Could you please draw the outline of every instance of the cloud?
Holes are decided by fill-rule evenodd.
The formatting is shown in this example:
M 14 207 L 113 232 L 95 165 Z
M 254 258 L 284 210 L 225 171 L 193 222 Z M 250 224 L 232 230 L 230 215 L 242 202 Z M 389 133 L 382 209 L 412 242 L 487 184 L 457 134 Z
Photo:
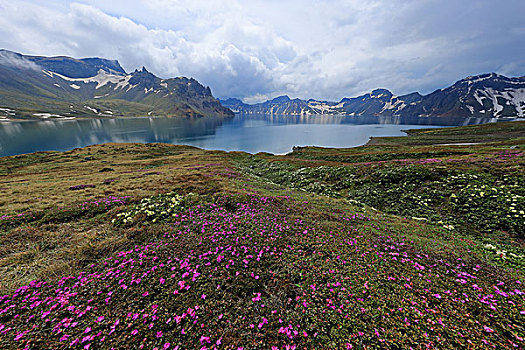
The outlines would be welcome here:
M 20 69 L 40 71 L 42 69 L 38 65 L 22 57 L 11 52 L 0 50 L 0 65 L 9 66 Z
M 157 75 L 168 77 L 180 75 L 191 76 L 210 86 L 217 97 L 241 97 L 248 101 L 254 101 L 286 93 L 293 97 L 337 100 L 345 96 L 354 96 L 378 87 L 385 87 L 399 94 L 417 91 L 428 93 L 469 75 L 493 71 L 515 76 L 525 74 L 525 49 L 524 28 L 521 16 L 525 7 L 521 0 L 509 0 L 496 4 L 489 0 L 467 0 L 459 2 L 452 0 L 322 0 L 306 4 L 302 1 L 252 0 L 248 2 L 239 0 L 168 0 L 110 1 L 100 0 L 82 1 L 50 0 L 44 5 L 37 0 L 0 1 L 0 47 L 36 55 L 67 55 L 75 57 L 97 56 L 119 60 L 127 71 L 144 66 Z

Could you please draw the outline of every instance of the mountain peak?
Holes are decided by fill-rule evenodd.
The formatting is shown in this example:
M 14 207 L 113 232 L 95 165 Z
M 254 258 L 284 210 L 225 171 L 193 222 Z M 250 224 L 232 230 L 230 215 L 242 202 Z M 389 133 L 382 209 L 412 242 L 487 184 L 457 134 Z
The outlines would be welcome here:
M 117 60 L 109 60 L 96 57 L 90 58 L 79 59 L 63 56 L 46 57 L 44 56 L 28 56 L 1 48 L 0 54 L 30 63 L 31 63 L 41 69 L 53 72 L 72 78 L 87 78 L 96 76 L 100 70 L 102 70 L 108 73 L 119 75 L 127 75 Z
M 282 95 L 284 96 L 279 96 L 269 101 L 271 103 L 282 103 L 290 101 L 290 98 L 286 95 Z
M 235 104 L 233 103 L 239 104 L 243 104 L 243 101 L 237 98 L 228 98 L 226 99 L 220 99 L 218 100 L 222 103 L 229 104 Z
M 437 117 L 451 117 L 516 118 L 525 118 L 525 97 L 523 93 L 525 89 L 525 77 L 517 77 L 509 78 L 493 72 L 465 78 L 446 88 L 438 90 L 425 96 L 415 92 L 395 97 L 388 89 L 380 88 L 356 97 L 340 99 L 340 102 L 318 101 L 313 99 L 305 100 L 296 99 L 292 100 L 287 96 L 281 96 L 265 102 L 252 105 L 235 103 L 236 101 L 228 100 L 222 101 L 226 107 L 235 107 L 236 111 L 243 113 L 296 115 L 323 114 L 357 116 L 374 115 L 378 116 Z
M 454 85 L 461 84 L 470 84 L 479 83 L 484 81 L 503 80 L 507 80 L 505 81 L 511 80 L 511 79 L 505 76 L 492 72 L 493 73 L 488 73 L 470 76 L 467 77 L 456 82 Z
M 39 112 L 51 112 L 65 116 L 90 115 L 120 116 L 125 115 L 138 116 L 145 115 L 192 116 L 216 115 L 221 116 L 233 116 L 232 112 L 224 107 L 212 96 L 211 89 L 202 85 L 194 79 L 160 79 L 143 67 L 128 76 L 117 61 L 95 57 L 80 59 L 62 56 L 51 57 L 37 56 L 28 56 L 0 49 L 0 95 L 6 94 L 16 96 L 16 99 L 4 101 L 2 107 L 25 112 L 29 105 L 32 111 L 35 105 L 39 105 Z
M 382 97 L 392 97 L 392 93 L 388 90 L 387 89 L 379 88 L 380 89 L 376 89 L 371 92 L 371 97 L 379 98 Z
M 110 60 L 97 57 L 90 58 L 86 58 L 79 60 L 86 63 L 96 68 L 97 72 L 101 69 L 106 72 L 115 74 L 120 75 L 125 75 L 127 74 L 118 61 L 119 60 Z

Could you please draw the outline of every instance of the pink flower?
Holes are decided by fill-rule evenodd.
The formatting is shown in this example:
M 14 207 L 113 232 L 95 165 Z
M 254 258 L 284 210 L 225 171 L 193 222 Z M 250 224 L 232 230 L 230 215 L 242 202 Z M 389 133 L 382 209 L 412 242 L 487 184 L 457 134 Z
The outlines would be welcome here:
M 202 336 L 201 335 L 200 340 L 201 345 L 205 343 L 206 341 L 206 343 L 210 343 L 210 338 L 206 336 Z

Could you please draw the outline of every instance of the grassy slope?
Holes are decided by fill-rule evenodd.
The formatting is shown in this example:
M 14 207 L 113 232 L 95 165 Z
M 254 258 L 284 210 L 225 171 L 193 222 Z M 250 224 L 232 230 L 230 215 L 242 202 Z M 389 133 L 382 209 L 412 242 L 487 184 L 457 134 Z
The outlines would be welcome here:
M 0 222 L 0 282 L 7 295 L 0 300 L 0 347 L 103 348 L 219 348 L 352 348 L 509 348 L 523 345 L 525 308 L 522 290 L 524 257 L 523 222 L 524 198 L 523 168 L 525 140 L 517 135 L 500 141 L 506 131 L 524 133 L 524 123 L 438 130 L 428 140 L 425 131 L 407 138 L 389 138 L 378 144 L 351 149 L 301 148 L 286 156 L 202 151 L 196 148 L 166 145 L 107 144 L 64 152 L 47 152 L 0 159 L 0 215 L 7 214 Z M 484 145 L 432 146 L 427 144 L 464 142 L 474 134 L 483 134 Z M 155 194 L 172 192 L 182 195 L 183 199 Z
M 521 139 L 525 137 L 525 121 L 519 121 L 510 123 L 495 123 L 480 125 L 474 125 L 457 128 L 427 129 L 419 129 L 409 130 L 408 133 L 411 137 L 394 137 L 372 138 L 369 145 L 392 145 L 396 146 L 403 145 L 429 145 L 440 144 L 463 143 L 479 143 L 500 141 L 512 143 L 514 139 Z

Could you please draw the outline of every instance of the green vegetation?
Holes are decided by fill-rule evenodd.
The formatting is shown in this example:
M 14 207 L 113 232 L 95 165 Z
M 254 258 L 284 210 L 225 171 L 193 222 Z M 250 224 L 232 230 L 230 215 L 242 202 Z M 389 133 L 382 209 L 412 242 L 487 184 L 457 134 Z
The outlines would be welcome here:
M 521 169 L 524 151 L 516 150 L 456 158 L 446 157 L 427 159 L 396 159 L 391 162 L 377 161 L 344 166 L 304 166 L 295 163 L 295 158 L 277 161 L 250 157 L 242 159 L 239 163 L 248 171 L 255 175 L 278 184 L 336 198 L 346 198 L 351 201 L 365 204 L 385 212 L 407 217 L 417 217 L 432 222 L 462 227 L 481 233 L 501 230 L 524 237 L 525 207 L 525 183 Z M 467 172 L 461 170 L 465 162 L 476 164 Z M 501 173 L 502 164 L 509 168 L 507 173 Z
M 51 152 L 3 158 L 1 171 L 0 282 L 4 296 L 0 296 L 0 348 L 45 348 L 270 349 L 396 349 L 519 348 L 525 346 L 525 297 L 523 269 L 525 265 L 525 176 L 525 138 L 500 141 L 504 128 L 523 132 L 525 122 L 488 126 L 437 130 L 444 143 L 453 143 L 463 134 L 480 134 L 491 143 L 471 145 L 437 145 L 391 140 L 352 149 L 299 148 L 284 156 L 203 151 L 189 146 L 116 144 L 92 146 L 63 153 Z
M 500 142 L 507 143 L 521 140 L 525 135 L 525 131 L 523 125 L 524 122 L 517 122 L 513 123 L 494 123 L 478 125 L 474 125 L 457 128 L 419 129 L 410 130 L 407 132 L 410 137 L 394 137 L 374 138 L 368 143 L 372 145 L 392 145 L 396 146 L 403 145 L 411 145 L 415 146 L 420 145 L 443 144 L 472 143 Z

